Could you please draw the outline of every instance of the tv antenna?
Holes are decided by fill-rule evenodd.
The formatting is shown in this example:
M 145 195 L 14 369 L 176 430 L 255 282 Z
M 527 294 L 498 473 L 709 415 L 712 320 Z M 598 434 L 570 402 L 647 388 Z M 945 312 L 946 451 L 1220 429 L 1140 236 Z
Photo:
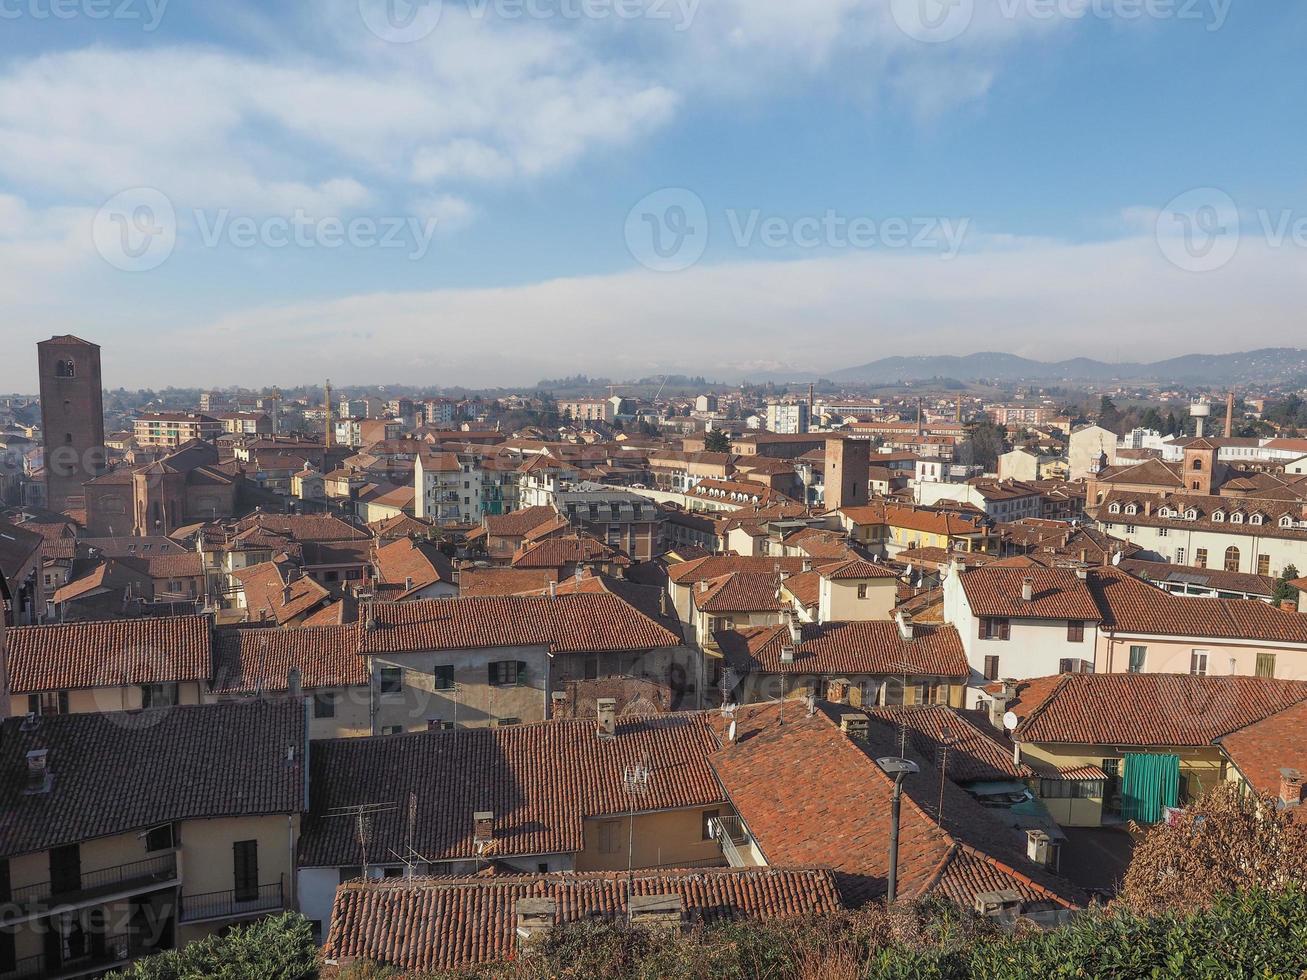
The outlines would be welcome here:
M 374 819 L 379 814 L 391 812 L 397 809 L 397 804 L 393 802 L 387 803 L 369 803 L 332 808 L 328 810 L 326 817 L 352 817 L 355 822 L 355 836 L 361 852 L 361 874 L 364 879 L 368 879 L 368 849 L 372 841 Z

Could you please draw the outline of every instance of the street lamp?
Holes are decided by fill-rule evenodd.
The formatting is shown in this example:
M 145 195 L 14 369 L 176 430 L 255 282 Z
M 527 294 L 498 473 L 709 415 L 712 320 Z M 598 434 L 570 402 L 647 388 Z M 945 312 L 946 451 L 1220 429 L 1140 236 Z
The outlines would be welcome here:
M 902 782 L 907 775 L 919 773 L 919 766 L 914 762 L 906 758 L 886 756 L 876 759 L 878 767 L 884 772 L 894 778 L 894 785 L 892 794 L 887 905 L 892 905 L 896 900 Z

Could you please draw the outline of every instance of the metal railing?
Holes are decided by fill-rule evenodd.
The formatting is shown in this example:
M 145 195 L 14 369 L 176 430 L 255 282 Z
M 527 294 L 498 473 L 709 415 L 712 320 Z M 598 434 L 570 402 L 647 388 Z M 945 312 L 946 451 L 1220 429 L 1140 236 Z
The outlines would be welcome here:
M 742 849 L 747 847 L 751 842 L 751 838 L 740 817 L 735 815 L 711 818 L 710 829 L 731 867 L 747 867 L 755 863 L 748 859 Z
M 85 872 L 58 883 L 47 881 L 12 889 L 8 897 L 10 902 L 19 906 L 30 906 L 44 901 L 57 900 L 68 903 L 80 895 L 100 894 L 137 887 L 146 888 L 175 878 L 177 873 L 176 852 L 170 851 L 163 854 L 111 867 Z
M 87 942 L 99 946 L 99 950 L 90 950 L 84 955 L 53 959 L 45 952 L 17 959 L 11 970 L 0 969 L 0 980 L 26 980 L 30 978 L 47 978 L 94 971 L 157 951 L 130 934 L 122 934 L 102 938 L 87 936 Z
M 181 896 L 178 920 L 184 922 L 245 916 L 284 908 L 284 882 L 280 880 L 274 883 L 257 886 L 257 891 L 245 892 L 229 890 Z

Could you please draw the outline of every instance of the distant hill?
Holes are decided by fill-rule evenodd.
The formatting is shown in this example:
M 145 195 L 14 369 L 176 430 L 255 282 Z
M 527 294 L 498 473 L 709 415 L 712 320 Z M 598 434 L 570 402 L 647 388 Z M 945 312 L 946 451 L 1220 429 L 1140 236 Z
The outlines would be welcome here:
M 879 384 L 947 378 L 965 381 L 1103 381 L 1122 380 L 1209 383 L 1273 382 L 1307 376 L 1307 350 L 1291 348 L 1270 348 L 1246 352 L 1214 355 L 1190 354 L 1151 363 L 1107 363 L 1084 357 L 1047 363 L 1005 353 L 986 352 L 960 356 L 953 355 L 890 357 L 833 372 L 824 372 L 831 380 Z

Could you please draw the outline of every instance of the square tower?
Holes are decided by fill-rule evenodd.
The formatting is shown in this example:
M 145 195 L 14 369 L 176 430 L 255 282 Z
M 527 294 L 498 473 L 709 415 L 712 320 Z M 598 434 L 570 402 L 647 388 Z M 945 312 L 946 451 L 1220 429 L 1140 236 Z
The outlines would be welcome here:
M 105 472 L 105 459 L 100 346 L 66 334 L 37 344 L 44 447 L 44 463 L 48 509 L 58 512 L 85 507 L 84 483 Z
M 824 480 L 824 505 L 828 512 L 847 507 L 866 505 L 869 501 L 869 487 L 870 441 L 831 436 L 825 441 Z

